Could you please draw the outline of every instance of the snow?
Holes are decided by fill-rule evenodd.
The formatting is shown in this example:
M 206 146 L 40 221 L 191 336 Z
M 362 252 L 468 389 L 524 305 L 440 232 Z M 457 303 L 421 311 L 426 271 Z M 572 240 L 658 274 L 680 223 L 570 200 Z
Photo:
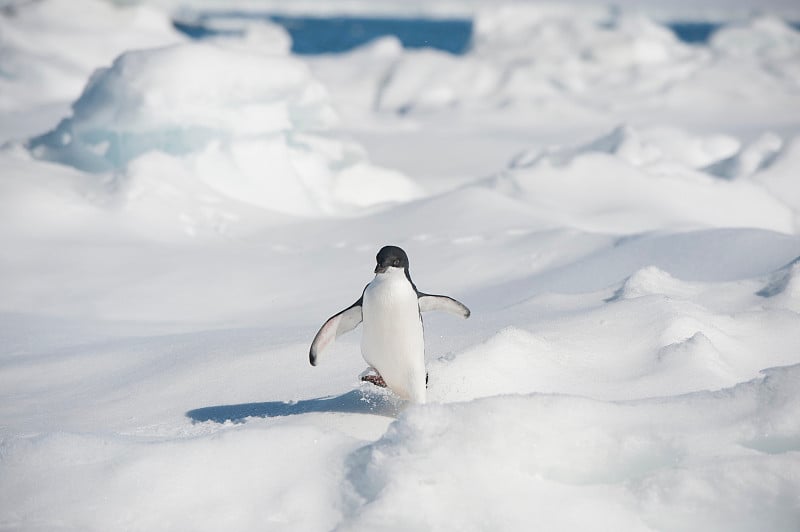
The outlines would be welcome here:
M 149 4 L 185 13 L 200 10 L 218 11 L 235 10 L 246 12 L 265 12 L 305 16 L 348 16 L 422 18 L 470 18 L 480 10 L 508 4 L 523 8 L 532 5 L 550 10 L 582 11 L 602 9 L 606 6 L 594 0 L 504 0 L 500 5 L 494 0 L 344 0 L 334 2 L 327 0 L 297 0 L 290 2 L 279 0 L 198 0 L 188 3 L 183 0 L 144 0 Z M 705 0 L 701 2 L 690 0 L 675 0 L 671 2 L 660 0 L 617 0 L 612 4 L 628 11 L 642 12 L 657 20 L 700 21 L 732 21 L 750 16 L 755 13 L 769 12 L 778 14 L 790 20 L 797 20 L 800 11 L 794 0 Z M 4 0 L 12 2 L 20 0 Z
M 308 216 L 335 211 L 338 202 L 366 206 L 376 203 L 414 198 L 420 192 L 403 174 L 370 166 L 359 146 L 323 135 L 337 120 L 324 88 L 312 77 L 306 65 L 290 56 L 281 42 L 274 50 L 264 45 L 273 41 L 249 38 L 247 44 L 193 43 L 122 53 L 109 68 L 96 70 L 79 99 L 72 106 L 74 112 L 53 130 L 30 141 L 31 152 L 38 157 L 66 164 L 88 172 L 118 174 L 133 200 L 142 200 L 145 193 L 155 190 L 160 200 L 199 178 L 220 203 L 229 200 L 255 205 L 276 212 Z M 362 180 L 364 172 L 375 172 L 372 194 L 366 195 L 348 193 Z M 268 166 L 273 174 L 272 180 L 259 179 Z M 193 227 L 197 226 L 196 217 L 185 213 Z M 223 213 L 223 218 L 234 218 L 236 214 Z
M 349 464 L 358 513 L 346 521 L 344 528 L 365 529 L 391 523 L 389 529 L 403 530 L 435 527 L 473 531 L 500 522 L 503 530 L 532 525 L 562 530 L 593 528 L 602 515 L 602 529 L 648 530 L 717 529 L 722 521 L 738 531 L 766 527 L 789 530 L 796 522 L 796 478 L 799 463 L 779 443 L 778 452 L 760 460 L 754 448 L 764 443 L 756 434 L 767 429 L 779 440 L 780 427 L 796 431 L 797 396 L 790 389 L 796 385 L 797 366 L 737 386 L 723 393 L 706 392 L 665 401 L 660 399 L 627 403 L 610 403 L 576 397 L 550 396 L 498 396 L 465 403 L 434 405 L 405 413 L 380 440 L 357 451 Z M 512 493 L 524 494 L 524 501 L 508 496 Z
M 726 181 L 698 171 L 690 166 L 666 156 L 658 142 L 646 142 L 633 128 L 621 127 L 586 145 L 547 150 L 539 155 L 526 154 L 516 157 L 509 172 L 491 180 L 490 186 L 510 192 L 516 197 L 528 198 L 542 211 L 548 212 L 548 218 L 565 220 L 568 225 L 609 232 L 630 232 L 631 224 L 641 230 L 655 230 L 667 225 L 678 227 L 683 225 L 760 227 L 781 232 L 792 232 L 797 222 L 795 213 L 782 202 L 761 187 L 746 180 Z M 749 164 L 752 172 L 766 162 L 756 146 L 764 141 L 758 141 L 740 151 L 735 159 L 741 167 L 755 157 L 757 161 Z M 726 164 L 729 158 L 719 163 L 712 163 L 712 174 L 715 166 Z M 586 188 L 594 189 L 594 194 L 586 195 Z M 737 167 L 737 173 L 746 173 L 746 169 Z M 696 203 L 687 203 L 686 198 L 691 196 Z
M 521 6 L 509 5 L 504 8 L 491 7 L 476 13 L 472 50 L 463 57 L 425 49 L 391 56 L 388 44 L 380 47 L 384 61 L 373 61 L 373 72 L 365 71 L 362 51 L 352 52 L 353 68 L 372 79 L 372 92 L 361 100 L 380 109 L 409 113 L 456 108 L 473 113 L 493 109 L 534 112 L 548 120 L 563 115 L 583 121 L 594 119 L 634 121 L 646 116 L 669 123 L 673 114 L 689 115 L 692 111 L 726 120 L 763 120 L 765 114 L 781 109 L 783 113 L 770 118 L 776 123 L 798 120 L 795 67 L 800 49 L 797 33 L 783 21 L 764 15 L 716 32 L 709 46 L 699 47 L 681 42 L 670 30 L 641 15 L 612 9 L 584 11 L 563 8 L 547 10 L 535 5 Z M 335 94 L 339 82 L 331 67 L 316 71 Z M 325 64 L 333 59 L 323 57 L 310 62 Z M 778 100 L 767 103 L 762 96 L 767 93 Z M 748 84 L 736 82 L 746 74 Z
M 162 11 L 145 5 L 117 8 L 102 0 L 53 0 L 45 3 L 34 2 L 9 4 L 0 17 L 0 59 L 0 113 L 18 118 L 12 122 L 3 118 L 2 138 L 7 139 L 11 134 L 26 135 L 43 132 L 39 128 L 57 120 L 67 104 L 77 97 L 94 69 L 107 63 L 126 50 L 180 42 L 185 39 L 172 27 L 169 16 Z M 32 115 L 35 123 L 33 129 L 29 121 Z
M 170 28 L 171 0 L 124 7 L 94 0 L 47 0 L 8 7 L 0 17 L 0 135 L 0 530 L 522 530 L 795 530 L 800 518 L 800 96 L 800 38 L 781 9 L 731 23 L 701 46 L 681 43 L 645 10 L 593 8 L 434 3 L 425 13 L 459 8 L 477 14 L 475 46 L 462 57 L 431 50 L 405 50 L 390 36 L 343 55 L 293 57 L 285 30 L 254 19 L 242 34 L 190 42 Z M 437 313 L 425 313 L 429 403 L 414 406 L 360 381 L 360 329 L 336 339 L 316 368 L 308 364 L 309 343 L 325 319 L 354 302 L 372 276 L 375 253 L 386 243 L 405 248 L 419 290 L 456 297 L 473 311 L 468 321 Z M 334 3 L 305 2 L 332 13 Z M 710 0 L 695 9 L 720 9 Z

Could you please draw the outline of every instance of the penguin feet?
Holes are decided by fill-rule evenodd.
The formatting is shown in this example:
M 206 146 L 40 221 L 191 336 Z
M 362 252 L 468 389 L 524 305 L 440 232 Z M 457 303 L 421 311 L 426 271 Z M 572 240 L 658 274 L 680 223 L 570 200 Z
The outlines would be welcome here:
M 387 385 L 383 378 L 378 374 L 374 375 L 372 374 L 362 375 L 361 379 L 362 381 L 371 383 L 376 386 L 381 387 L 386 389 Z
M 376 374 L 367 373 L 361 375 L 361 381 L 370 383 L 376 386 L 383 388 L 387 387 L 386 383 L 381 375 L 376 373 Z M 425 380 L 426 388 L 428 387 L 429 375 L 426 371 L 426 378 Z

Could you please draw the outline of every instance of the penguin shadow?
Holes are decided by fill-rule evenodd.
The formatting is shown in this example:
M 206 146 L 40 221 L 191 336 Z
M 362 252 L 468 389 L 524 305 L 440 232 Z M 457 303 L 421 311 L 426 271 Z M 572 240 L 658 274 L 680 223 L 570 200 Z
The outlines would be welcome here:
M 227 423 L 243 423 L 249 418 L 264 418 L 281 417 L 314 413 L 333 413 L 368 414 L 389 417 L 396 417 L 401 409 L 401 402 L 387 394 L 370 393 L 360 389 L 356 389 L 340 395 L 289 402 L 281 401 L 212 406 L 187 411 L 186 416 L 196 423 L 205 422 Z

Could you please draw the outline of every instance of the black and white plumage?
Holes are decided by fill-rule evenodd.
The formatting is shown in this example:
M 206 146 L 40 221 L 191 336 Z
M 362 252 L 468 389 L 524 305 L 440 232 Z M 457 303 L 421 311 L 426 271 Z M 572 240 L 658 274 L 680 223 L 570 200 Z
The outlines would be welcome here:
M 460 302 L 450 297 L 419 292 L 410 277 L 408 258 L 404 250 L 395 246 L 384 246 L 376 256 L 375 277 L 365 288 L 360 298 L 354 304 L 329 318 L 321 328 L 313 340 L 309 354 L 310 363 L 316 366 L 319 354 L 339 336 L 352 330 L 363 322 L 363 332 L 361 346 L 362 355 L 367 362 L 379 375 L 390 389 L 400 397 L 415 402 L 424 403 L 426 398 L 426 376 L 424 356 L 424 339 L 421 313 L 436 310 L 446 311 L 468 319 L 471 311 Z

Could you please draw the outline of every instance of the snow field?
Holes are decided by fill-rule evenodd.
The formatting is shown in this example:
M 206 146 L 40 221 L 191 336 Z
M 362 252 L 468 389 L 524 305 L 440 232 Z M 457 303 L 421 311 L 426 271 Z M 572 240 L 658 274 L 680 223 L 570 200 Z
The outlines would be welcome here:
M 800 519 L 800 217 L 797 103 L 798 32 L 769 14 L 719 29 L 707 45 L 688 46 L 654 21 L 626 10 L 510 7 L 479 11 L 474 49 L 460 57 L 427 50 L 405 51 L 390 37 L 346 54 L 302 59 L 290 55 L 286 32 L 266 23 L 251 24 L 243 36 L 189 42 L 173 32 L 160 3 L 124 8 L 83 0 L 84 23 L 65 15 L 66 1 L 48 0 L 0 16 L 2 64 L 24 66 L 3 79 L 0 208 L 0 530 L 580 530 L 794 530 Z M 372 274 L 376 250 L 389 243 L 405 248 L 419 290 L 452 295 L 472 308 L 470 320 L 425 314 L 429 405 L 410 405 L 360 382 L 359 331 L 340 338 L 314 369 L 306 362 L 309 342 L 324 319 L 356 300 Z
M 356 472 L 350 476 L 361 505 L 352 526 L 359 529 L 391 522 L 390 529 L 415 529 L 432 525 L 452 529 L 479 530 L 498 522 L 503 530 L 531 524 L 565 530 L 597 525 L 592 522 L 602 515 L 601 529 L 659 530 L 717 528 L 723 521 L 743 530 L 767 526 L 789 530 L 796 517 L 796 446 L 798 397 L 793 389 L 797 371 L 796 365 L 719 393 L 706 392 L 672 399 L 625 403 L 608 403 L 573 397 L 542 395 L 493 397 L 473 402 L 431 406 L 406 412 L 381 440 L 356 452 L 350 463 Z M 757 458 L 754 448 L 762 450 L 777 444 L 767 460 Z M 782 429 L 793 435 L 785 441 Z M 715 498 L 724 492 L 724 504 Z

